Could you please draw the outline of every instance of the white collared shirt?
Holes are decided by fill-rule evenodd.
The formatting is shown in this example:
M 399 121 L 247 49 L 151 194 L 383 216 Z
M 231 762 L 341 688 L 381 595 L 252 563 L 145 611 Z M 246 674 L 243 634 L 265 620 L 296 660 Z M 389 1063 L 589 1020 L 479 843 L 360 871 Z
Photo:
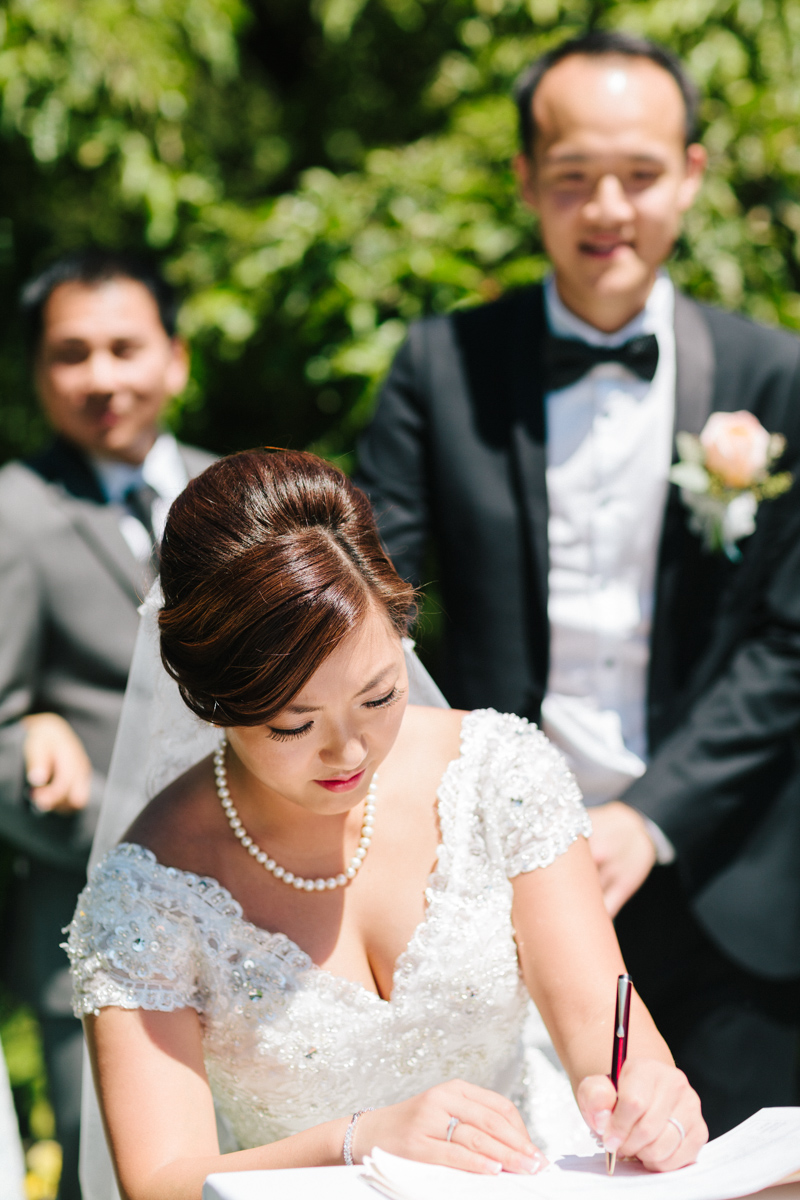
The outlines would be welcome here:
M 573 385 L 546 393 L 549 572 L 550 673 L 542 710 L 544 731 L 565 754 L 589 805 L 616 799 L 629 783 L 644 773 L 647 759 L 646 698 L 657 558 L 672 455 L 675 395 L 674 289 L 667 275 L 661 273 L 641 313 L 615 334 L 602 333 L 570 312 L 562 303 L 552 277 L 545 282 L 545 310 L 553 334 L 611 348 L 642 334 L 655 334 L 659 347 L 658 368 L 650 384 L 617 363 L 599 364 Z
M 171 434 L 162 433 L 157 438 L 143 462 L 137 466 L 114 460 L 93 457 L 91 461 L 109 503 L 124 506 L 126 494 L 131 488 L 147 484 L 157 493 L 152 505 L 151 521 L 157 541 L 161 540 L 169 508 L 188 482 L 188 475 L 175 438 Z M 148 562 L 152 551 L 150 535 L 144 525 L 130 512 L 122 511 L 119 521 L 120 529 L 134 556 L 141 562 Z

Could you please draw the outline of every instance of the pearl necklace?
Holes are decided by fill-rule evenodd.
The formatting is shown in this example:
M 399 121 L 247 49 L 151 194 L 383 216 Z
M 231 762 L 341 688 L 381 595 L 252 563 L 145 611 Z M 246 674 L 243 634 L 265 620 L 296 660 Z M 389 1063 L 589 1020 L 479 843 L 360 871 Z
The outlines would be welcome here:
M 297 889 L 309 892 L 344 887 L 355 877 L 362 864 L 370 844 L 373 830 L 377 784 L 377 772 L 373 777 L 368 790 L 358 848 L 346 869 L 335 877 L 311 879 L 304 879 L 281 867 L 260 848 L 248 834 L 231 799 L 227 781 L 227 773 L 225 760 L 226 739 L 224 735 L 214 755 L 214 768 L 217 793 L 231 829 L 250 855 L 277 879 Z

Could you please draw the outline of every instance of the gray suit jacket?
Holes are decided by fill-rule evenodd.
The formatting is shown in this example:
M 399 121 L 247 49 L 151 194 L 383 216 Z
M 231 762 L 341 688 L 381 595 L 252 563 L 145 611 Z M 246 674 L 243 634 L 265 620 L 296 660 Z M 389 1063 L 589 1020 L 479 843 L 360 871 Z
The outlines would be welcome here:
M 60 867 L 82 869 L 87 860 L 122 703 L 138 622 L 137 610 L 151 581 L 120 533 L 118 510 L 106 503 L 95 478 L 80 454 L 59 440 L 30 463 L 10 462 L 0 470 L 0 837 L 39 860 Z M 95 770 L 89 808 L 72 816 L 37 813 L 30 804 L 24 775 L 22 716 L 48 710 L 63 715 L 83 742 Z M 214 461 L 205 451 L 181 445 L 180 449 L 190 478 Z

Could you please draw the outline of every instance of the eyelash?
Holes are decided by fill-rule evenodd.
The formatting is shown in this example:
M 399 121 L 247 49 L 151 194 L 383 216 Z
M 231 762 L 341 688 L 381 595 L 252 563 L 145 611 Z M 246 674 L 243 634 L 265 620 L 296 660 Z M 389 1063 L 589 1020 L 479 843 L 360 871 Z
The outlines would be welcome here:
M 310 722 L 303 726 L 295 729 L 277 729 L 269 726 L 270 736 L 277 741 L 287 741 L 301 736 L 310 730 L 312 724 Z
M 388 694 L 381 698 L 371 701 L 365 703 L 365 707 L 372 709 L 387 707 L 396 702 L 400 697 L 403 692 L 395 686 Z
M 273 727 L 269 727 L 271 737 L 278 741 L 286 741 L 302 736 L 312 728 L 313 722 L 309 722 L 305 725 L 294 729 L 277 729 Z M 395 686 L 387 695 L 376 700 L 366 702 L 363 706 L 369 709 L 376 709 L 390 706 L 399 700 L 403 691 Z

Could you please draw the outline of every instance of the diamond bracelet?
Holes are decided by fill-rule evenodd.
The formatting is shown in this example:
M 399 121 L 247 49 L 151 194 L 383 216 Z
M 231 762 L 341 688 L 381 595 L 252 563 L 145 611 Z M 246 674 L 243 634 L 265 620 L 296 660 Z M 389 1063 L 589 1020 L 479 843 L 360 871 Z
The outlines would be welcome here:
M 356 1111 L 352 1116 L 344 1137 L 343 1150 L 343 1156 L 345 1165 L 351 1167 L 355 1165 L 352 1154 L 352 1144 L 356 1125 L 360 1117 L 367 1112 L 374 1111 L 374 1107 L 369 1107 Z

